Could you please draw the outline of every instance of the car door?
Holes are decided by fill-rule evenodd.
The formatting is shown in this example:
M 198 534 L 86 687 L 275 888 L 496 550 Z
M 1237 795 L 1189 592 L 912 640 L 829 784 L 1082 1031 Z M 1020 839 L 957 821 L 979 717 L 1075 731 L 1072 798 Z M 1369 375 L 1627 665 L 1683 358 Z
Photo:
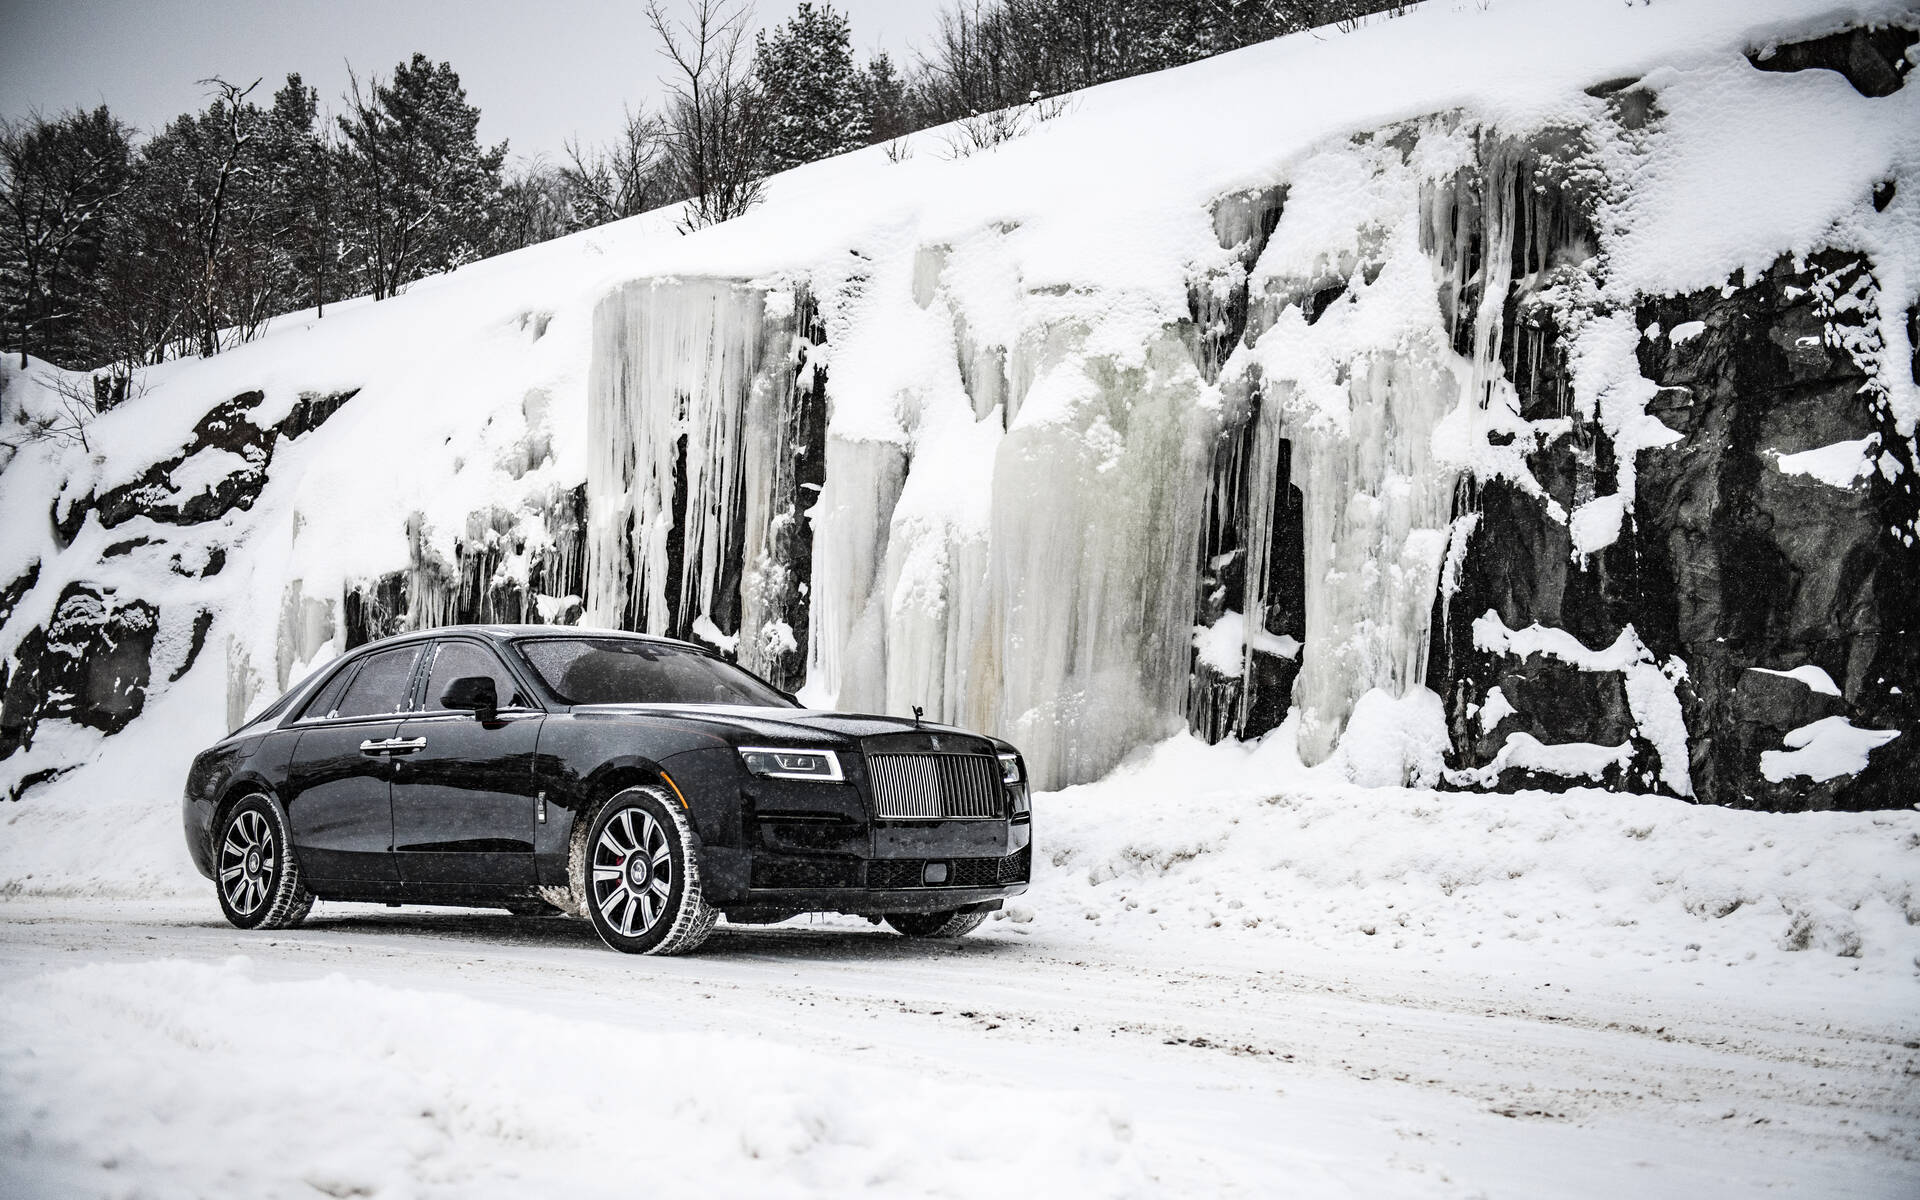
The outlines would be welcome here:
M 420 709 L 403 723 L 397 737 L 416 747 L 398 762 L 393 787 L 394 843 L 402 881 L 430 889 L 483 894 L 498 890 L 525 890 L 536 883 L 533 855 L 540 794 L 535 786 L 535 754 L 544 713 L 530 703 L 528 690 L 490 646 L 476 638 L 446 638 L 434 643 Z M 500 707 L 491 720 L 482 720 L 471 710 L 449 710 L 441 699 L 455 679 L 477 676 L 493 678 Z
M 390 793 L 394 743 L 410 700 L 424 642 L 372 653 L 323 687 L 295 722 L 300 734 L 288 766 L 285 800 L 295 846 L 305 873 L 317 885 L 398 882 L 400 875 L 392 854 L 393 829 Z

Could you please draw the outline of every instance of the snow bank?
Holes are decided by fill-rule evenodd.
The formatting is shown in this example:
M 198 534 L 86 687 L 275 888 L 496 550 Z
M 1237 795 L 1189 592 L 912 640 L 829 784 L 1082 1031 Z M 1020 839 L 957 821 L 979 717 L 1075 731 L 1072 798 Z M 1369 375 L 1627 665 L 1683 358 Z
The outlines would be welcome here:
M 1039 931 L 1077 928 L 1102 941 L 1141 935 L 1257 941 L 1279 955 L 1287 947 L 1393 953 L 1428 965 L 1443 955 L 1485 965 L 1600 960 L 1617 970 L 1701 959 L 1819 970 L 1791 952 L 1843 956 L 1861 970 L 1895 979 L 1920 974 L 1920 812 L 1765 814 L 1594 790 L 1496 795 L 1353 786 L 1336 767 L 1304 768 L 1291 744 L 1291 723 L 1258 744 L 1207 746 L 1186 735 L 1167 741 L 1103 781 L 1035 799 L 1038 881 L 1020 913 Z
M 238 958 L 220 968 L 177 961 L 81 968 L 11 983 L 0 995 L 8 1019 L 0 1028 L 0 1195 L 525 1197 L 583 1195 L 804 1197 L 825 1196 L 1135 1195 L 1149 1191 L 1126 1116 L 1089 1096 L 938 1083 L 898 1070 L 859 1066 L 758 1038 L 648 1032 L 645 1002 L 635 1004 L 632 1027 L 549 1016 L 530 1024 L 521 1012 L 447 993 L 400 990 L 335 976 L 306 982 L 263 982 Z

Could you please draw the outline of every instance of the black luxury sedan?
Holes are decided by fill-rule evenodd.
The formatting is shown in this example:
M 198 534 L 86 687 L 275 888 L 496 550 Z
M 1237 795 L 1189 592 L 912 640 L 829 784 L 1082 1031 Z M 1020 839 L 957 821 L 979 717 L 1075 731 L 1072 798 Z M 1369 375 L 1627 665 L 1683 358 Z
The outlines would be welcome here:
M 609 947 L 631 953 L 677 953 L 700 945 L 723 913 L 733 923 L 769 923 L 810 911 L 867 915 L 911 936 L 952 937 L 971 931 L 1030 879 L 1030 807 L 1022 759 L 1006 742 L 916 720 L 807 711 L 794 698 L 699 646 L 657 637 L 549 626 L 461 626 L 400 635 L 361 647 L 327 665 L 194 761 L 184 796 L 184 830 L 195 866 L 213 881 L 226 917 L 239 928 L 284 928 L 301 922 L 316 899 L 502 907 L 525 916 L 566 912 L 586 917 Z

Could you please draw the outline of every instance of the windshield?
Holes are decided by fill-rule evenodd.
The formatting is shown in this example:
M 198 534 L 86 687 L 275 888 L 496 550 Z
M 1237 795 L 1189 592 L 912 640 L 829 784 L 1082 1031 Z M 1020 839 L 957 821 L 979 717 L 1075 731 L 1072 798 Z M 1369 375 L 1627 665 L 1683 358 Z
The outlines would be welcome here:
M 792 707 L 792 701 L 746 671 L 695 650 L 669 644 L 617 638 L 559 637 L 518 641 L 517 647 L 545 683 L 563 702 L 574 704 L 657 703 Z

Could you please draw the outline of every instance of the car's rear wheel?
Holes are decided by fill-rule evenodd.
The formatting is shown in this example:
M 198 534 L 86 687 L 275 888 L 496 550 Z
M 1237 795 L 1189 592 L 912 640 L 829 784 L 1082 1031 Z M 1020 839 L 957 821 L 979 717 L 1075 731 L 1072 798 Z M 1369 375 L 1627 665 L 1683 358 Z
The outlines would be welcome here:
M 280 807 L 264 794 L 245 797 L 226 812 L 218 828 L 215 845 L 215 885 L 223 912 L 231 924 L 244 929 L 280 929 L 298 925 L 310 913 L 315 898 L 302 879 L 297 860 L 292 852 L 288 828 Z
M 886 922 L 899 933 L 916 938 L 952 938 L 964 936 L 980 926 L 989 915 L 983 911 L 968 912 L 952 910 L 927 913 L 894 913 L 885 915 Z
M 710 935 L 719 914 L 704 899 L 695 838 L 679 803 L 658 789 L 637 786 L 610 797 L 585 825 L 584 837 L 577 829 L 570 852 L 570 873 L 574 890 L 597 933 L 610 948 L 628 953 L 666 955 L 691 951 Z

